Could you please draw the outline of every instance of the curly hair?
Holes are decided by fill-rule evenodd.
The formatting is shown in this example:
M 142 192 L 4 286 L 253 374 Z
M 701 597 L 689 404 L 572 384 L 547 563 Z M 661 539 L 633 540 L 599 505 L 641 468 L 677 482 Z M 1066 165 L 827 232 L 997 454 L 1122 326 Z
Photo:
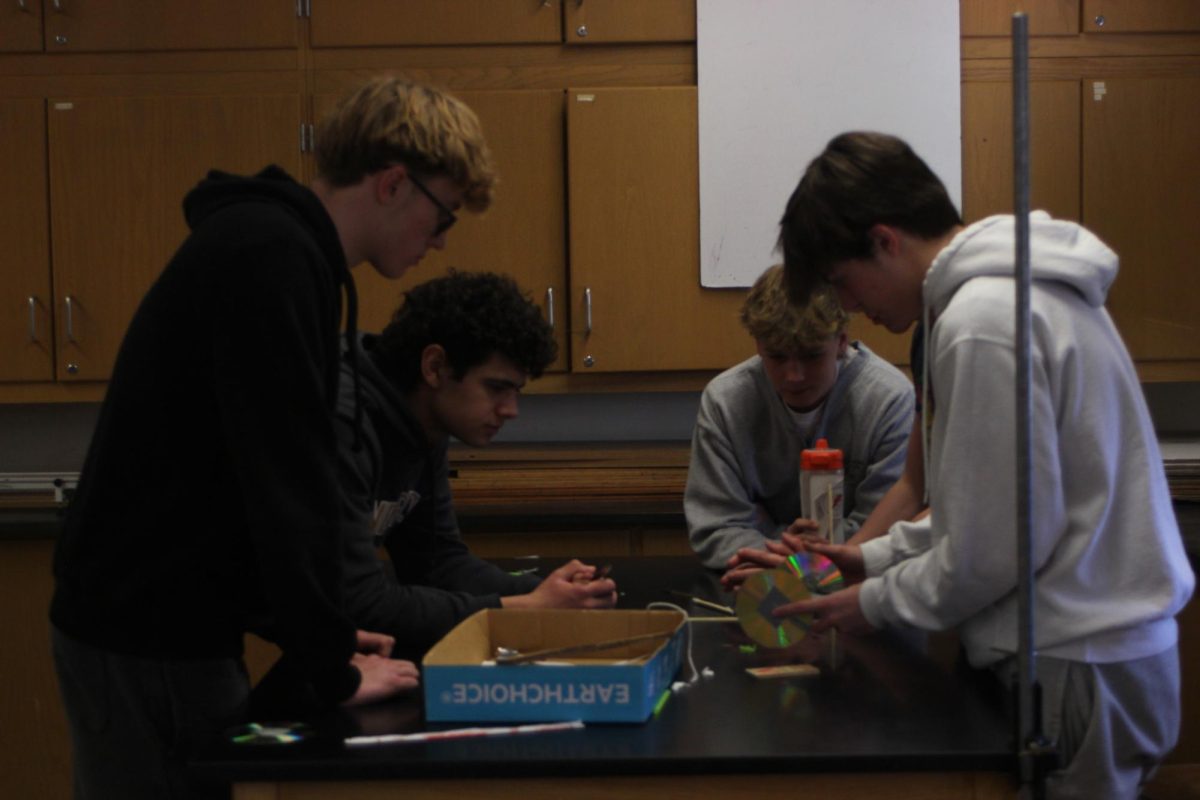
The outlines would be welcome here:
M 743 303 L 739 319 L 751 336 L 776 352 L 792 354 L 813 350 L 821 345 L 831 337 L 844 331 L 848 323 L 848 316 L 840 305 L 833 288 L 825 284 L 816 288 L 805 305 L 799 306 L 791 302 L 786 284 L 783 264 L 776 264 L 765 271 L 755 282 Z
M 381 334 L 374 350 L 380 367 L 403 392 L 416 386 L 420 378 L 422 353 L 428 345 L 437 344 L 443 348 L 455 379 L 460 381 L 470 369 L 483 363 L 496 354 L 504 356 L 533 378 L 538 378 L 558 354 L 551 326 L 544 319 L 540 308 L 527 297 L 510 277 L 488 272 L 462 272 L 451 270 L 448 275 L 425 282 L 405 292 L 404 301 Z
M 445 173 L 463 192 L 465 206 L 478 213 L 489 207 L 496 178 L 492 161 L 478 118 L 468 106 L 444 91 L 393 76 L 380 76 L 367 81 L 342 99 L 334 110 L 322 119 L 316 137 L 317 174 L 335 186 L 351 186 L 367 175 L 399 162 L 425 178 Z

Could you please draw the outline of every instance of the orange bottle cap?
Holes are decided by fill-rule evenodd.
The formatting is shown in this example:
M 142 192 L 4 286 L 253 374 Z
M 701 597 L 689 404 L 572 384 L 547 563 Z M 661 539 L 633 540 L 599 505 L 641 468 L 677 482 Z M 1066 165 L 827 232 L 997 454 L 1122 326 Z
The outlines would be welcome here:
M 839 449 L 830 449 L 827 440 L 823 438 L 817 441 L 815 448 L 801 450 L 801 469 L 808 470 L 831 470 L 843 468 L 843 452 Z

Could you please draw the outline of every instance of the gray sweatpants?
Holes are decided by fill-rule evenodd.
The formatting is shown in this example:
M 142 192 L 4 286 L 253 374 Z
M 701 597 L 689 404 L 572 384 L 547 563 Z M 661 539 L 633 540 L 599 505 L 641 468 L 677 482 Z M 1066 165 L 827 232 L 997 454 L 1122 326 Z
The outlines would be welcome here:
M 52 647 L 60 688 L 72 738 L 75 800 L 122 798 L 154 800 L 229 798 L 229 785 L 201 782 L 185 774 L 185 759 L 198 748 L 211 743 L 224 729 L 240 721 L 249 693 L 249 681 L 240 659 L 158 660 L 117 654 L 73 640 L 52 626 Z
M 1047 800 L 1134 800 L 1177 742 L 1181 722 L 1180 699 L 1180 672 L 1178 648 L 1173 646 L 1160 654 L 1132 661 L 1100 664 L 1083 663 L 1040 656 L 1036 660 L 1037 676 L 1043 692 L 1043 732 L 1057 744 L 1060 768 L 1049 773 L 1046 785 Z M 1014 685 L 1017 667 L 1014 659 L 1008 659 L 994 668 L 1006 685 Z

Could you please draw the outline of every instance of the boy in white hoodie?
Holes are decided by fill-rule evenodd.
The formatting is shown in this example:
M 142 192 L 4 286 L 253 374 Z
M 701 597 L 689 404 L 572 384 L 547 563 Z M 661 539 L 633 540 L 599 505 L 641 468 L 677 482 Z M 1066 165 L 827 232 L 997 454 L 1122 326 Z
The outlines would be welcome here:
M 847 133 L 834 138 L 808 168 L 787 204 L 780 235 L 793 297 L 802 298 L 819 282 L 832 283 L 847 311 L 860 311 L 895 333 L 925 320 L 924 410 L 930 516 L 916 523 L 897 523 L 886 535 L 857 546 L 808 545 L 834 559 L 856 583 L 840 593 L 780 608 L 777 614 L 811 613 L 817 630 L 865 631 L 887 625 L 907 625 L 928 630 L 957 628 L 972 665 L 992 668 L 1006 684 L 1014 678 L 1018 631 L 1017 608 L 1014 220 L 1000 215 L 964 227 L 941 182 L 902 140 L 878 133 Z M 1050 798 L 1133 798 L 1178 738 L 1180 707 L 1176 616 L 1195 585 L 1173 512 L 1155 432 L 1131 360 L 1103 303 L 1117 271 L 1117 255 L 1086 229 L 1036 211 L 1031 217 L 1032 274 L 1033 550 L 1036 665 L 1043 692 L 1043 731 L 1056 740 L 1061 760 L 1046 782 Z

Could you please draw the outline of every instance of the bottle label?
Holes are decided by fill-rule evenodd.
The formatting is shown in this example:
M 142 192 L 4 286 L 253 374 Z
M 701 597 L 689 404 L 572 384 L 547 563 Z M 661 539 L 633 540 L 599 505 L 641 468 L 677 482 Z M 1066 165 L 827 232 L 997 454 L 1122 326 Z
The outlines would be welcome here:
M 801 473 L 801 494 L 802 514 L 817 523 L 818 528 L 817 533 L 831 543 L 840 544 L 844 542 L 843 521 L 843 478 L 840 472 L 818 472 L 806 471 Z

